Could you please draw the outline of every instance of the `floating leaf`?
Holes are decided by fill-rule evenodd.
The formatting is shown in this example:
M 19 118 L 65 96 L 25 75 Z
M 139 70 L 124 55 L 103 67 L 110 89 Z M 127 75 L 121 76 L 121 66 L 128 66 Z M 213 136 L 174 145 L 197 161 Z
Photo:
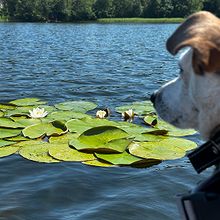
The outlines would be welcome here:
M 40 137 L 44 135 L 50 136 L 55 135 L 60 135 L 65 133 L 66 131 L 63 129 L 62 129 L 53 123 L 41 123 L 37 124 L 31 125 L 22 130 L 23 135 L 26 137 L 32 138 L 32 139 Z
M 19 123 L 15 122 L 12 120 L 8 118 L 0 118 L 0 127 L 7 128 L 24 128 L 24 126 Z
M 90 110 L 94 109 L 98 106 L 97 105 L 91 102 L 83 101 L 70 101 L 61 103 L 55 105 L 56 108 L 62 110 L 71 110 L 77 112 L 85 113 Z
M 28 118 L 24 116 L 19 116 L 21 117 L 11 117 L 12 120 L 20 124 L 24 127 L 32 125 L 41 123 L 43 121 L 40 119 L 36 119 Z
M 93 154 L 85 153 L 83 153 L 71 148 L 66 144 L 60 144 L 58 145 L 53 147 L 49 149 L 49 153 L 53 158 L 64 161 L 83 161 L 94 160 L 95 158 Z
M 120 107 L 116 107 L 116 111 L 120 113 L 122 113 L 130 109 L 132 109 L 135 113 L 139 115 L 143 115 L 153 112 L 155 112 L 155 110 L 151 102 L 149 101 L 144 101 L 142 102 L 135 102 L 129 105 L 122 106 Z
M 80 120 L 78 119 L 73 119 L 67 122 L 66 125 L 69 131 L 72 132 L 76 132 L 81 134 L 82 133 L 85 131 L 94 127 L 103 126 L 114 126 L 118 124 L 115 122 L 104 119 L 92 118 L 84 118 Z
M 31 140 L 21 135 L 18 136 L 14 137 L 7 137 L 6 140 L 9 141 L 13 141 L 17 142 L 22 141 Z M 0 130 L 0 132 L 1 132 L 1 131 Z
M 80 112 L 66 111 L 59 111 L 57 112 L 52 112 L 50 115 L 49 114 L 47 118 L 54 120 L 67 121 L 69 121 L 71 119 L 81 119 L 86 117 L 90 117 L 90 116 Z
M 188 140 L 177 138 L 169 138 L 156 142 L 132 142 L 129 146 L 129 152 L 133 155 L 144 158 L 148 159 L 169 160 L 180 158 L 184 156 L 185 156 L 185 152 L 188 150 L 194 149 L 197 145 L 193 142 Z
M 166 130 L 168 131 L 168 135 L 173 136 L 183 136 L 192 135 L 196 133 L 197 132 L 193 129 L 181 129 L 177 128 L 162 120 L 158 120 L 158 123 L 155 128 L 157 128 L 161 130 Z
M 11 110 L 7 110 L 5 113 L 5 117 L 18 116 L 28 116 L 30 114 L 29 111 L 30 110 L 32 110 L 32 107 L 28 106 L 24 106 L 22 107 L 16 107 L 15 109 Z
M 103 160 L 115 165 L 130 165 L 143 159 L 141 158 L 139 158 L 129 154 L 126 152 L 122 152 L 124 153 L 116 154 L 101 154 L 95 153 L 95 156 L 99 159 Z
M 0 117 L 3 117 L 4 116 L 4 112 L 0 111 Z
M 0 147 L 6 146 L 11 145 L 17 143 L 15 142 L 3 140 L 0 139 Z M 0 149 L 1 149 L 2 148 L 0 148 Z
M 19 148 L 19 147 L 10 146 L 6 146 L 4 147 L 0 147 L 0 157 L 5 157 L 13 154 L 17 152 Z
M 149 141 L 153 142 L 151 141 L 160 141 L 169 137 L 162 135 L 158 135 L 147 133 L 146 134 L 142 134 L 136 135 L 134 140 L 137 141 L 144 142 Z
M 158 120 L 157 116 L 153 114 L 148 114 L 150 115 L 145 116 L 144 120 L 147 125 L 152 126 L 156 126 L 158 122 Z
M 63 144 L 68 144 L 70 140 L 78 138 L 79 134 L 75 133 L 66 133 L 66 134 L 58 136 L 50 137 L 49 141 L 50 143 Z
M 17 136 L 18 135 L 21 133 L 21 129 L 14 129 L 0 128 L 0 138 L 4 138 Z
M 82 150 L 103 152 L 124 152 L 127 147 L 130 144 L 131 140 L 127 139 L 128 135 L 125 131 L 116 127 L 110 126 L 100 126 L 102 127 L 97 127 L 90 129 L 86 131 L 81 135 L 80 135 L 78 139 L 74 139 L 69 142 L 70 145 L 74 147 L 78 150 Z
M 47 102 L 44 102 L 37 98 L 21 98 L 23 99 L 18 99 L 10 102 L 8 103 L 18 106 L 36 106 L 45 104 Z
M 54 147 L 54 145 L 49 143 L 44 142 L 40 141 L 38 143 L 36 142 L 30 145 L 23 145 L 26 147 L 22 147 L 19 151 L 19 154 L 23 157 L 29 160 L 36 161 L 36 162 L 53 163 L 59 162 L 61 161 L 57 160 L 50 156 L 48 152 L 49 152 L 50 148 Z M 17 144 L 20 146 L 21 146 L 21 143 Z
M 102 162 L 96 159 L 96 160 L 85 161 L 81 163 L 91 166 L 102 167 L 112 167 L 116 166 L 110 163 Z
M 15 109 L 16 107 L 14 105 L 4 104 L 0 104 L 0 108 L 2 111 L 11 110 Z

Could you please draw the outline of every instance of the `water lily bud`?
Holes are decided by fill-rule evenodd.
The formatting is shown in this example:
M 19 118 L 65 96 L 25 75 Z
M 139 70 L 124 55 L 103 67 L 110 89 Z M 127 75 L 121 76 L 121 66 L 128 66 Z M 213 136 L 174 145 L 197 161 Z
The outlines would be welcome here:
M 109 109 L 105 109 L 103 110 L 98 110 L 96 113 L 96 117 L 102 119 L 107 118 L 110 114 L 110 110 Z
M 48 112 L 43 109 L 45 108 L 41 108 L 37 107 L 37 108 L 32 109 L 34 110 L 29 110 L 30 115 L 29 116 L 29 117 L 37 119 L 38 118 L 45 118 L 43 117 L 47 116 Z
M 131 109 L 129 109 L 129 110 L 122 113 L 122 116 L 125 121 L 127 121 L 132 122 L 134 118 L 135 114 L 133 110 Z
M 106 116 L 106 112 L 103 110 L 98 110 L 96 113 L 96 117 L 102 119 L 104 119 Z

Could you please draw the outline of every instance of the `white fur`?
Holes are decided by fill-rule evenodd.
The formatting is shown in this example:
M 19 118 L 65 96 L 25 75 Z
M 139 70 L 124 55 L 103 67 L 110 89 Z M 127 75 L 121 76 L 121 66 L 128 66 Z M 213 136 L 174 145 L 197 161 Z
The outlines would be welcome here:
M 205 140 L 209 138 L 212 132 L 220 123 L 220 75 L 213 73 L 206 73 L 202 75 L 195 74 L 192 65 L 192 50 L 194 49 L 189 49 L 181 56 L 180 61 L 180 65 L 183 70 L 179 77 L 169 82 L 163 86 L 157 91 L 154 105 L 157 112 L 162 119 L 180 128 L 193 128 L 199 131 L 202 136 Z

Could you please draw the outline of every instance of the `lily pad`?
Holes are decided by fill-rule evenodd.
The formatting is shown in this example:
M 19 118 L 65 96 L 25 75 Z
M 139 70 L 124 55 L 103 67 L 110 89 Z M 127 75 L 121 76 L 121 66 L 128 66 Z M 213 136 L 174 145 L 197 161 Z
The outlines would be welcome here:
M 58 145 L 53 147 L 49 149 L 49 153 L 53 158 L 64 161 L 85 161 L 92 160 L 96 159 L 93 154 L 85 153 L 83 153 L 71 148 L 66 144 L 60 144 Z
M 37 106 L 45 104 L 47 102 L 44 102 L 37 98 L 24 98 L 20 99 L 14 100 L 8 103 L 18 106 Z
M 21 107 L 17 107 L 14 109 L 5 111 L 4 117 L 5 115 L 5 117 L 20 116 L 29 116 L 30 112 L 29 114 L 29 110 L 32 110 L 33 108 L 29 106 L 23 106 Z
M 35 161 L 38 162 L 51 163 L 55 163 L 60 162 L 59 160 L 55 159 L 54 158 L 50 156 L 48 152 L 49 152 L 50 148 L 54 147 L 54 145 L 49 143 L 43 142 L 41 140 L 41 142 L 30 145 L 23 147 L 19 150 L 19 154 L 23 157 L 29 160 Z M 21 145 L 21 143 L 18 144 Z
M 90 129 L 86 131 L 81 135 L 80 135 L 78 139 L 74 139 L 69 142 L 69 144 L 78 150 L 102 152 L 123 152 L 131 142 L 131 140 L 127 139 L 128 135 L 125 131 L 116 127 L 110 126 L 100 126 L 102 127 L 97 127 Z
M 168 134 L 166 135 L 175 136 L 186 136 L 195 134 L 197 132 L 193 129 L 181 129 L 177 128 L 162 120 L 158 120 L 158 122 L 156 126 L 154 127 L 157 128 L 161 130 L 167 130 L 168 132 Z
M 77 112 L 85 113 L 90 110 L 94 109 L 98 106 L 97 105 L 91 102 L 83 101 L 70 101 L 61 103 L 55 105 L 56 108 L 60 110 L 71 110 Z
M 6 146 L 4 147 L 0 147 L 0 157 L 5 157 L 11 155 L 15 153 L 19 150 L 19 147 L 10 146 Z
M 1 111 L 12 110 L 16 108 L 14 105 L 4 104 L 0 104 L 0 109 Z
M 66 133 L 66 134 L 58 136 L 54 136 L 50 137 L 49 141 L 50 143 L 63 144 L 68 144 L 70 140 L 78 138 L 79 134 L 75 133 Z
M 12 129 L 4 128 L 0 128 L 0 138 L 5 138 L 17 136 L 21 133 L 21 129 Z
M 0 127 L 5 128 L 24 128 L 24 126 L 19 123 L 15 122 L 12 120 L 8 118 L 0 118 Z
M 9 141 L 13 141 L 17 142 L 22 141 L 27 141 L 31 139 L 25 137 L 21 135 L 18 136 L 14 137 L 7 137 L 6 140 Z
M 54 127 L 54 123 L 41 123 L 37 124 L 31 125 L 23 129 L 22 132 L 25 137 L 28 137 L 32 139 L 40 137 L 44 135 L 50 136 L 54 135 L 56 135 L 54 136 L 63 134 L 67 131 L 66 130 L 59 128 L 61 127 L 55 126 Z
M 72 132 L 76 132 L 81 134 L 82 133 L 89 129 L 94 128 L 92 127 L 105 126 L 114 126 L 118 124 L 115 122 L 104 119 L 92 118 L 84 118 L 82 119 L 73 119 L 67 122 L 66 125 L 69 131 Z
M 132 155 L 148 159 L 167 160 L 171 160 L 183 157 L 185 156 L 186 151 L 196 148 L 196 143 L 185 139 L 177 138 L 168 138 L 157 142 L 132 142 L 129 146 L 129 151 Z
M 104 162 L 102 162 L 100 161 L 96 159 L 96 160 L 85 161 L 81 163 L 91 166 L 102 167 L 112 167 L 116 166 L 110 163 Z
M 144 101 L 142 102 L 135 102 L 129 105 L 122 106 L 120 107 L 116 107 L 116 111 L 120 113 L 122 113 L 130 109 L 132 109 L 136 114 L 141 115 L 145 115 L 152 112 L 155 112 L 155 110 L 151 102 L 149 101 Z
M 80 112 L 68 111 L 59 111 L 57 112 L 53 112 L 49 115 L 48 116 L 47 118 L 54 120 L 67 121 L 69 121 L 71 119 L 81 119 L 86 117 L 90 117 L 90 116 Z
M 11 145 L 17 143 L 15 142 L 3 140 L 0 139 L 0 150 L 1 148 L 1 147 Z
M 143 159 L 142 158 L 136 157 L 126 152 L 122 152 L 124 153 L 116 154 L 101 154 L 95 153 L 95 156 L 99 159 L 103 160 L 115 165 L 130 165 L 139 161 Z

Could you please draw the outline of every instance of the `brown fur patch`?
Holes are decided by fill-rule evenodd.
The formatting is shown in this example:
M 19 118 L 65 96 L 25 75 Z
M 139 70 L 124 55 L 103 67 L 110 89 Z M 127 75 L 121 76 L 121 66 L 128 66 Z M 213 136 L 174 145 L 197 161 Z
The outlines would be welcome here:
M 214 72 L 220 72 L 220 19 L 208 12 L 202 11 L 204 12 L 199 12 L 192 15 L 184 22 L 180 25 L 167 41 L 167 49 L 171 54 L 175 55 L 180 49 L 184 47 L 189 46 L 193 48 L 193 66 L 194 70 L 197 74 L 201 74 L 205 72 L 213 73 Z

